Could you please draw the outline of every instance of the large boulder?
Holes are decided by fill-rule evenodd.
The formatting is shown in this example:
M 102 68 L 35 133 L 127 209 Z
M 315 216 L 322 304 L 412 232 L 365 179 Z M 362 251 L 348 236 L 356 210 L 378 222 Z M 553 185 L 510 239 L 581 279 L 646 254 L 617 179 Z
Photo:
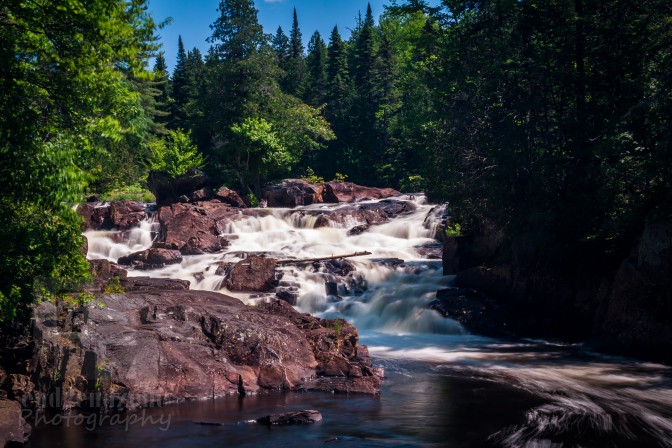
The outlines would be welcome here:
M 347 182 L 326 182 L 324 185 L 324 196 L 323 198 L 325 203 L 348 203 L 366 200 L 381 199 L 400 194 L 399 191 L 389 188 L 383 188 L 367 187 Z
M 247 206 L 244 201 L 237 192 L 226 187 L 222 187 L 214 193 L 214 198 L 220 200 L 220 201 L 233 207 L 246 208 Z
M 323 197 L 324 187 L 321 185 L 313 184 L 301 179 L 288 179 L 279 184 L 270 185 L 264 188 L 263 197 L 267 202 L 267 207 L 281 207 L 290 208 L 320 203 L 324 202 Z
M 651 222 L 647 224 L 631 256 L 621 262 L 609 289 L 602 288 L 601 306 L 605 313 L 598 315 L 598 324 L 591 342 L 592 346 L 598 349 L 672 363 L 672 224 Z
M 207 186 L 210 180 L 208 176 L 203 172 L 194 168 L 190 168 L 186 173 L 174 179 L 165 172 L 157 171 L 150 172 L 147 183 L 150 190 L 154 195 L 158 206 L 169 205 L 179 201 L 177 199 L 183 196 L 190 198 L 196 192 Z M 198 193 L 195 197 L 202 198 L 204 193 Z
M 230 270 L 225 284 L 228 289 L 232 291 L 261 292 L 267 292 L 277 286 L 276 271 L 277 263 L 275 259 L 253 255 L 250 256 L 234 265 Z
M 146 205 L 136 201 L 125 200 L 121 201 L 115 201 L 110 204 L 110 219 L 114 228 L 122 230 L 127 230 L 140 225 L 140 222 L 146 218 Z
M 365 347 L 358 345 L 358 331 L 344 321 L 326 321 L 299 313 L 286 303 L 278 301 L 256 307 L 248 307 L 236 299 L 212 292 L 196 291 L 154 291 L 147 293 L 108 294 L 100 297 L 95 305 L 70 310 L 59 308 L 48 302 L 40 304 L 35 311 L 34 331 L 36 347 L 29 369 L 36 380 L 36 389 L 45 399 L 62 397 L 63 401 L 55 403 L 55 408 L 87 408 L 91 406 L 90 397 L 100 394 L 108 399 L 96 404 L 122 410 L 192 399 L 203 399 L 228 395 L 253 393 L 263 390 L 328 390 L 334 392 L 355 392 L 378 393 L 381 379 L 371 362 Z
M 314 227 L 328 227 L 351 228 L 351 234 L 356 234 L 365 231 L 369 226 L 381 224 L 388 222 L 399 215 L 407 214 L 415 210 L 416 206 L 411 202 L 388 199 L 376 203 L 354 204 L 344 205 L 334 209 L 308 209 L 296 210 L 298 214 L 317 217 Z
M 179 264 L 182 260 L 182 254 L 178 250 L 159 248 L 151 248 L 146 250 L 130 254 L 130 255 L 119 258 L 118 263 L 122 265 L 132 266 L 138 269 L 158 269 L 171 264 Z
M 238 216 L 238 210 L 232 210 L 228 205 L 215 201 L 190 204 L 174 204 L 160 208 L 158 215 L 160 226 L 159 241 L 163 247 L 178 250 L 185 255 L 192 255 L 219 252 L 227 245 L 227 241 L 218 235 L 223 234 L 229 221 Z
M 22 447 L 28 439 L 30 432 L 30 426 L 26 422 L 23 417 L 21 405 L 16 401 L 0 399 L 0 446 L 5 447 Z
M 110 205 L 96 202 L 88 202 L 78 205 L 76 213 L 84 219 L 84 228 L 87 230 L 92 230 L 111 229 L 113 225 L 110 215 Z

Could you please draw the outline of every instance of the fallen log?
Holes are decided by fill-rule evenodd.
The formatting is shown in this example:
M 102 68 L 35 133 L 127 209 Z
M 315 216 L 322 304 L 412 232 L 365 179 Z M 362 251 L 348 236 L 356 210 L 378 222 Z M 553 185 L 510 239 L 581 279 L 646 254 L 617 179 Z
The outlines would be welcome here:
M 348 258 L 360 256 L 372 255 L 372 253 L 367 251 L 360 252 L 356 252 L 352 254 L 341 255 L 337 255 L 324 257 L 319 257 L 300 259 L 294 259 L 278 260 L 277 263 L 279 265 L 288 264 L 303 263 L 319 261 L 339 259 L 344 258 Z

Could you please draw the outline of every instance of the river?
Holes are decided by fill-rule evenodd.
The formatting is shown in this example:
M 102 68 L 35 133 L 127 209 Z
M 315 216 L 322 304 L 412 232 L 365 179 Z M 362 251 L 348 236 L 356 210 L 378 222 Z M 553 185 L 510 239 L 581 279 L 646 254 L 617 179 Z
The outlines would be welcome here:
M 379 397 L 318 393 L 272 393 L 187 403 L 143 411 L 126 420 L 57 425 L 43 424 L 35 427 L 30 447 L 234 446 L 249 447 L 346 446 L 378 447 L 479 447 L 483 446 L 528 447 L 636 447 L 657 446 L 672 447 L 672 370 L 669 366 L 591 353 L 579 344 L 537 340 L 501 340 L 471 335 L 459 324 L 426 307 L 438 289 L 449 287 L 453 278 L 441 275 L 440 260 L 423 258 L 435 242 L 432 237 L 445 210 L 426 203 L 423 195 L 398 197 L 413 204 L 415 211 L 356 235 L 347 235 L 347 229 L 362 223 L 355 222 L 314 229 L 316 208 L 333 209 L 339 205 L 319 205 L 300 210 L 270 209 L 230 224 L 224 233 L 231 242 L 225 253 L 185 257 L 182 263 L 154 271 L 129 271 L 129 275 L 147 275 L 191 280 L 193 289 L 220 290 L 250 303 L 264 299 L 220 289 L 223 277 L 214 274 L 220 261 L 237 261 L 246 254 L 262 252 L 285 257 L 306 258 L 369 251 L 373 255 L 351 259 L 356 269 L 349 282 L 338 286 L 338 297 L 326 295 L 324 282 L 332 278 L 310 265 L 284 267 L 283 284 L 298 290 L 298 309 L 323 317 L 343 317 L 360 329 L 360 343 L 368 345 L 376 366 L 385 368 L 386 379 Z M 149 247 L 157 229 L 151 219 L 132 232 L 89 232 L 89 258 L 116 258 Z M 325 420 L 309 426 L 267 428 L 249 422 L 263 415 L 301 409 L 319 409 Z

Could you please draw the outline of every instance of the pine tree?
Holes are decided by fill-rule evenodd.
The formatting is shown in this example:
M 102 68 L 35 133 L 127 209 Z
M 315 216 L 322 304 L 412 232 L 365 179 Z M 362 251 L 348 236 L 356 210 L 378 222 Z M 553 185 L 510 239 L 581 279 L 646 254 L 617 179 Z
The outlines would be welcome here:
M 284 71 L 287 71 L 287 66 L 288 60 L 290 56 L 290 50 L 289 39 L 286 35 L 282 29 L 282 27 L 278 27 L 277 31 L 272 40 L 272 46 L 277 58 L 279 67 Z
M 293 15 L 293 21 L 289 39 L 290 51 L 286 69 L 287 75 L 282 85 L 285 92 L 297 97 L 301 96 L 301 88 L 303 87 L 306 74 L 304 49 L 302 39 L 302 35 L 299 26 L 296 8 L 294 8 Z
M 189 78 L 187 64 L 187 56 L 181 36 L 178 36 L 178 51 L 172 79 L 173 103 L 170 126 L 170 129 L 187 128 L 187 114 L 186 110 L 189 99 Z
M 303 89 L 304 93 L 304 101 L 308 104 L 317 107 L 323 104 L 326 100 L 327 80 L 327 64 L 327 48 L 318 31 L 316 31 L 311 37 L 308 47 L 308 54 L 306 59 L 307 75 L 305 86 Z
M 353 180 L 367 184 L 374 183 L 373 170 L 369 169 L 371 162 L 375 164 L 379 163 L 381 156 L 379 149 L 379 135 L 371 131 L 376 129 L 376 116 L 380 103 L 380 96 L 378 75 L 379 66 L 375 25 L 371 5 L 368 4 L 365 19 L 359 24 L 352 50 L 353 67 L 351 72 L 355 90 L 354 108 L 352 112 L 356 119 L 354 133 L 356 145 L 353 145 L 353 152 L 350 160 L 354 171 L 352 175 Z
M 155 126 L 154 133 L 158 135 L 166 135 L 168 131 L 166 127 L 170 121 L 172 105 L 172 99 L 171 94 L 172 86 L 165 58 L 163 52 L 159 52 L 155 60 L 155 64 L 153 70 L 154 86 L 159 92 L 155 99 L 155 108 L 158 112 L 154 118 Z

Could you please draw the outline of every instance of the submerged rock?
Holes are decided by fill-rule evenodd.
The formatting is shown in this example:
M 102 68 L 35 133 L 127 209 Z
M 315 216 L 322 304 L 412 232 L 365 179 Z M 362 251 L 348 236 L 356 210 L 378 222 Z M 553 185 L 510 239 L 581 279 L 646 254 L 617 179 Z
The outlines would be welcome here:
M 265 416 L 257 419 L 257 422 L 264 425 L 282 425 L 305 424 L 316 423 L 322 421 L 322 416 L 320 412 L 316 410 L 305 410 L 301 411 L 297 411 L 286 413 Z

